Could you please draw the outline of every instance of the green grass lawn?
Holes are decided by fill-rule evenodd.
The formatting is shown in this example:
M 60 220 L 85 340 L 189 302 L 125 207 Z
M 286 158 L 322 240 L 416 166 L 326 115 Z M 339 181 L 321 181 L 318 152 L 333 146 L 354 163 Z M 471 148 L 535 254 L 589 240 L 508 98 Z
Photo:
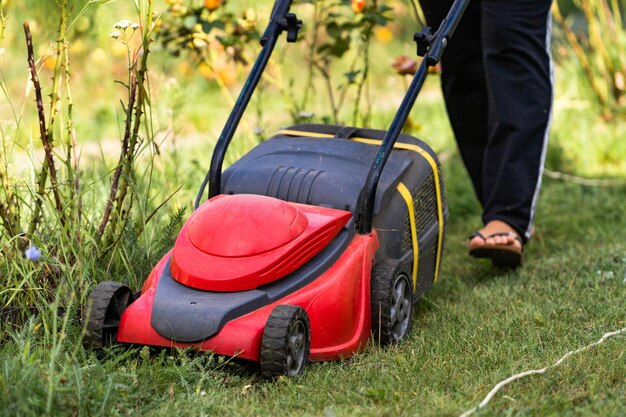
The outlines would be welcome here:
M 155 49 L 151 76 L 155 130 L 159 132 L 160 154 L 148 149 L 136 164 L 136 198 L 128 229 L 112 252 L 102 258 L 94 257 L 93 242 L 69 246 L 50 212 L 35 241 L 44 251 L 43 262 L 33 265 L 9 250 L 9 236 L 0 228 L 0 304 L 35 303 L 40 313 L 18 329 L 0 321 L 0 416 L 292 416 L 455 416 L 478 405 L 495 384 L 519 372 L 547 367 L 568 352 L 597 341 L 604 334 L 626 326 L 626 121 L 602 121 L 587 94 L 580 69 L 568 61 L 559 62 L 553 130 L 547 160 L 548 168 L 577 175 L 609 177 L 613 186 L 589 186 L 545 177 L 536 217 L 536 236 L 526 248 L 525 265 L 517 271 L 498 270 L 467 255 L 466 240 L 470 232 L 480 227 L 480 210 L 454 144 L 435 76 L 428 81 L 411 117 L 418 126 L 414 132 L 441 154 L 450 213 L 440 280 L 416 308 L 411 336 L 399 345 L 382 349 L 372 343 L 360 354 L 344 361 L 309 364 L 302 378 L 271 381 L 260 379 L 256 367 L 206 353 L 163 351 L 115 346 L 98 355 L 82 349 L 78 311 L 93 284 L 111 278 L 138 289 L 156 261 L 171 247 L 182 220 L 190 214 L 192 201 L 207 168 L 211 149 L 229 109 L 216 87 L 196 73 L 184 75 L 180 70 L 185 57 L 173 58 Z M 107 194 L 122 124 L 114 79 L 123 76 L 123 63 L 108 61 L 89 66 L 98 48 L 108 53 L 112 49 L 107 35 L 116 19 L 127 18 L 128 6 L 115 9 L 100 8 L 91 18 L 93 39 L 79 36 L 71 41 L 75 50 L 75 125 L 84 154 L 81 165 L 85 236 L 93 240 Z M 626 416 L 626 334 L 570 357 L 542 375 L 531 375 L 504 387 L 478 415 Z M 0 102 L 3 154 L 8 160 L 25 211 L 30 205 L 34 173 L 29 151 L 38 148 L 33 98 L 24 96 L 25 74 L 18 27 L 11 26 L 2 45 L 8 51 L 0 64 L 8 92 Z M 413 45 L 395 39 L 389 46 L 374 46 L 372 127 L 384 128 L 389 124 L 404 88 L 401 79 L 391 74 L 388 65 L 394 54 L 413 53 Z M 266 84 L 261 96 L 252 101 L 243 134 L 237 138 L 226 162 L 232 163 L 257 142 L 249 127 L 264 127 L 266 136 L 290 121 L 279 90 Z M 299 68 L 282 58 L 273 63 L 285 67 L 283 81 L 287 84 Z M 175 194 L 144 229 L 145 217 L 182 186 Z M 315 110 L 320 120 L 327 105 L 325 96 L 319 92 Z M 17 109 L 21 126 L 14 135 L 15 121 L 9 109 Z M 41 25 L 36 41 L 54 31 Z M 69 308 L 63 317 L 54 313 L 57 305 Z M 66 264 L 53 255 L 61 253 L 74 261 Z
M 444 165 L 451 219 L 446 238 L 446 248 L 440 281 L 418 306 L 410 338 L 398 346 L 384 349 L 371 345 L 361 354 L 346 361 L 311 364 L 303 377 L 269 382 L 258 378 L 255 368 L 208 355 L 174 351 L 150 355 L 146 350 L 115 347 L 98 356 L 81 350 L 79 326 L 74 323 L 54 325 L 52 319 L 37 320 L 9 337 L 0 348 L 0 410 L 3 415 L 166 415 L 305 415 L 336 416 L 353 415 L 456 415 L 478 404 L 494 384 L 518 372 L 546 367 L 568 352 L 597 340 L 606 332 L 626 327 L 626 207 L 623 203 L 626 187 L 596 188 L 546 180 L 537 215 L 537 237 L 527 248 L 525 266 L 517 271 L 499 271 L 466 256 L 465 235 L 478 226 L 479 212 L 457 156 Z M 626 339 L 620 335 L 599 346 L 572 357 L 543 375 L 530 376 L 502 389 L 480 415 L 623 415 L 626 411 Z

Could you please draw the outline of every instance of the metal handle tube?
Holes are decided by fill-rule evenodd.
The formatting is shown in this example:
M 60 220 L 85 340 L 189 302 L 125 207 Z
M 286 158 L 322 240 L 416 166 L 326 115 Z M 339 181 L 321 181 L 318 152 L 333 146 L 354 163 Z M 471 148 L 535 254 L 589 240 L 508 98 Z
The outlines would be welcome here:
M 232 139 L 254 91 L 270 58 L 282 30 L 280 19 L 284 18 L 289 10 L 292 0 L 278 0 L 273 9 L 269 23 L 261 39 L 263 48 L 253 67 L 231 112 L 223 130 L 217 142 L 212 156 L 210 168 L 200 188 L 195 201 L 194 208 L 198 209 L 207 185 L 209 185 L 209 198 L 221 194 L 221 183 L 223 163 L 227 149 Z
M 441 22 L 431 46 L 428 52 L 429 65 L 432 66 L 436 65 L 440 60 L 449 39 L 455 31 L 466 8 L 469 3 L 469 0 L 457 0 L 452 6 L 446 18 Z
M 470 0 L 456 0 L 436 33 L 429 49 L 423 59 L 389 128 L 384 137 L 375 159 L 370 169 L 365 183 L 364 194 L 361 204 L 360 212 L 359 233 L 364 234 L 371 233 L 376 193 L 381 174 L 414 104 L 417 97 L 425 81 L 429 66 L 433 66 L 438 63 L 450 37 L 456 28 Z
M 429 69 L 425 58 L 421 63 L 397 112 L 388 130 L 385 135 L 375 159 L 368 174 L 364 190 L 365 192 L 361 207 L 361 217 L 359 225 L 359 231 L 362 235 L 371 233 L 374 207 L 377 188 L 382 171 L 398 137 L 408 117 L 419 92 L 425 81 L 428 70 Z

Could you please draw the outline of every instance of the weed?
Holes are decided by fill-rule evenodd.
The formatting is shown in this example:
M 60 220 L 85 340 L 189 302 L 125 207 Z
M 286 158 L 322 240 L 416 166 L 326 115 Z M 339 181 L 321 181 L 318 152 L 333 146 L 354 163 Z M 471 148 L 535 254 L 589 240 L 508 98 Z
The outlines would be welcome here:
M 553 2 L 553 13 L 556 21 L 563 32 L 571 54 L 578 60 L 587 81 L 592 89 L 594 98 L 598 101 L 604 116 L 609 118 L 622 114 L 626 104 L 626 51 L 626 37 L 623 29 L 622 12 L 623 4 L 616 0 L 609 1 L 603 0 L 581 0 L 576 3 L 582 12 L 586 23 L 587 29 L 586 33 L 575 32 L 561 13 L 557 2 Z

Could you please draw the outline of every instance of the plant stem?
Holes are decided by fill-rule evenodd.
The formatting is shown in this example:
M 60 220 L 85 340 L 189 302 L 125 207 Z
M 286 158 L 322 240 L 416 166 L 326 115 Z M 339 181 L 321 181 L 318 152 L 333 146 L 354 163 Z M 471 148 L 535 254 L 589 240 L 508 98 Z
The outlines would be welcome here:
M 4 12 L 3 6 L 0 0 L 0 40 L 1 42 L 4 38 L 4 34 L 6 27 L 6 21 L 8 20 L 8 16 L 5 15 Z
M 134 76 L 131 73 L 131 81 L 129 93 L 129 99 L 128 106 L 126 110 L 125 131 L 122 143 L 122 147 L 118 164 L 115 170 L 110 192 L 109 198 L 105 207 L 104 213 L 98 231 L 98 233 L 101 237 L 104 233 L 110 217 L 113 205 L 117 198 L 117 194 L 119 187 L 119 183 L 126 156 L 128 152 L 132 121 L 132 113 L 135 103 L 137 84 Z
M 348 83 L 344 86 L 339 88 L 341 91 L 339 97 L 337 107 L 339 113 L 343 107 L 345 99 L 352 83 Z M 358 62 L 360 57 L 363 52 L 363 46 L 361 46 L 355 55 L 349 68 L 349 73 L 354 73 Z
M 67 121 L 66 125 L 67 135 L 67 143 L 66 166 L 68 174 L 68 181 L 70 193 L 70 202 L 76 200 L 74 214 L 74 219 L 76 226 L 76 236 L 79 242 L 82 240 L 80 230 L 82 211 L 82 198 L 80 194 L 80 179 L 77 154 L 76 153 L 76 135 L 73 123 L 73 101 L 70 84 L 71 74 L 69 52 L 69 45 L 66 38 L 65 40 L 64 57 L 66 91 L 67 95 Z
M 110 194 L 99 229 L 100 235 L 104 235 L 110 218 L 109 230 L 106 234 L 105 251 L 112 247 L 109 243 L 120 239 L 115 237 L 115 233 L 118 227 L 119 219 L 123 214 L 123 208 L 126 202 L 133 172 L 133 166 L 139 142 L 139 131 L 142 124 L 142 117 L 145 112 L 145 108 L 149 106 L 147 84 L 148 59 L 152 33 L 154 28 L 153 9 L 153 0 L 147 0 L 138 3 L 142 36 L 141 59 L 139 63 L 139 49 L 131 59 L 129 85 L 129 100 L 126 117 L 125 130 L 119 164 L 115 172 Z
M 309 43 L 309 47 L 307 75 L 307 80 L 305 84 L 302 100 L 299 107 L 298 112 L 305 110 L 308 104 L 310 92 L 313 86 L 314 67 L 313 63 L 316 59 L 316 51 L 318 43 L 319 31 L 322 21 L 321 16 L 322 12 L 318 6 L 321 2 L 313 2 L 314 6 L 314 24 L 312 32 L 312 36 Z
M 57 210 L 61 217 L 62 224 L 64 224 L 63 209 L 60 194 L 58 187 L 57 176 L 52 149 L 52 143 L 48 135 L 50 130 L 46 128 L 46 123 L 41 88 L 35 64 L 32 37 L 28 23 L 26 21 L 23 26 L 26 38 L 28 57 L 28 62 L 31 74 L 31 79 L 33 83 L 36 96 L 41 140 L 45 151 L 45 160 L 39 176 L 39 180 L 34 214 L 29 229 L 29 234 L 33 233 L 37 225 L 45 191 L 45 184 L 47 180 L 47 174 L 50 173 L 51 184 Z
M 361 55 L 363 56 L 363 74 L 361 79 L 358 84 L 357 89 L 357 96 L 354 104 L 352 124 L 353 126 L 357 126 L 357 120 L 360 108 L 360 105 L 362 97 L 363 88 L 368 78 L 369 70 L 369 54 L 371 37 L 372 29 L 370 25 L 366 30 L 364 36 L 365 37 Z
M 322 75 L 326 86 L 329 103 L 332 112 L 334 123 L 339 124 L 338 113 L 338 109 L 337 105 L 335 101 L 334 92 L 330 75 L 328 69 L 328 61 L 326 60 L 323 66 L 319 62 L 315 61 L 313 63 L 318 70 Z
M 420 6 L 416 1 L 417 0 L 408 0 L 408 4 L 409 3 L 413 13 L 415 19 L 420 25 L 422 27 L 426 26 L 426 23 L 423 12 Z

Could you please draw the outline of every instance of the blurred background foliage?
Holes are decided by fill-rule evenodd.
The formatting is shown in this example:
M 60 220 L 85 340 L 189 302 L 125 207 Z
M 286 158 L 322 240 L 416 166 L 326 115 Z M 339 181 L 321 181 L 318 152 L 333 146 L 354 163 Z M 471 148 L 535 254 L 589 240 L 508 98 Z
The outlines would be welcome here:
M 403 77 L 394 75 L 389 66 L 396 55 L 414 56 L 411 34 L 419 29 L 419 15 L 412 0 L 363 1 L 357 14 L 350 0 L 325 0 L 315 2 L 303 1 L 294 8 L 305 22 L 300 42 L 294 45 L 283 45 L 270 67 L 247 124 L 248 131 L 272 133 L 279 125 L 295 121 L 327 121 L 369 125 L 384 128 L 404 88 Z M 182 136 L 200 134 L 214 140 L 259 48 L 257 38 L 269 14 L 271 0 L 206 0 L 155 0 L 154 8 L 160 19 L 156 34 L 151 72 L 156 120 L 164 126 L 174 122 Z M 558 98 L 568 111 L 571 107 L 608 119 L 621 118 L 624 111 L 625 35 L 622 27 L 624 0 L 566 0 L 555 6 L 554 48 L 557 65 Z M 74 99 L 77 105 L 75 124 L 82 142 L 107 141 L 119 135 L 119 110 L 114 82 L 126 74 L 126 46 L 109 38 L 115 22 L 133 15 L 133 2 L 104 0 L 71 0 L 71 27 L 68 34 L 75 86 Z M 49 77 L 54 66 L 54 42 L 59 14 L 57 1 L 3 0 L 3 12 L 8 18 L 3 45 L 3 72 L 8 93 L 18 104 L 26 89 L 25 54 L 21 22 L 29 19 L 37 47 L 36 54 L 42 65 L 42 79 Z M 578 163 L 584 160 L 582 144 L 574 139 L 564 152 L 589 174 L 602 174 L 605 161 Z M 430 138 L 439 146 L 449 142 L 438 138 L 450 134 L 429 130 Z M 36 123 L 33 112 L 20 113 L 23 127 Z M 0 114 L 11 113 L 4 98 L 0 103 Z M 366 80 L 368 72 L 375 79 L 376 89 Z M 429 117 L 420 117 L 415 134 Z M 21 144 L 28 143 L 29 137 L 17 137 Z M 263 120 L 264 114 L 272 114 L 271 120 Z M 377 113 L 372 120 L 372 106 Z M 589 116 L 588 123 L 596 123 Z
M 151 263 L 169 247 L 208 167 L 211 150 L 260 47 L 257 41 L 271 10 L 271 0 L 54 0 L 2 0 L 0 43 L 0 123 L 2 138 L 0 153 L 0 243 L 5 258 L 19 263 L 21 258 L 9 250 L 35 244 L 56 248 L 48 252 L 56 267 L 42 273 L 37 285 L 55 281 L 70 268 L 78 268 L 87 288 L 102 271 L 129 274 L 136 287 Z M 408 76 L 392 64 L 398 56 L 416 57 L 412 34 L 420 29 L 421 13 L 415 0 L 300 0 L 291 8 L 305 22 L 297 44 L 280 42 L 227 156 L 227 165 L 285 125 L 304 122 L 335 123 L 387 128 L 408 84 Z M 552 135 L 546 165 L 551 170 L 577 176 L 626 177 L 626 113 L 625 109 L 626 35 L 623 29 L 625 0 L 570 0 L 554 3 L 553 54 L 556 66 L 556 94 Z M 429 79 L 404 130 L 425 139 L 438 153 L 456 153 L 435 71 Z M 57 186 L 48 181 L 29 72 L 22 24 L 28 20 L 35 48 L 34 53 L 47 113 L 57 115 L 58 121 L 50 128 L 59 174 Z M 51 199 L 59 193 L 63 204 L 62 214 Z M 59 36 L 63 14 L 67 25 Z M 97 260 L 81 265 L 81 257 Z M 50 98 L 54 90 L 59 94 L 58 101 Z M 150 6 L 152 23 L 146 17 Z

